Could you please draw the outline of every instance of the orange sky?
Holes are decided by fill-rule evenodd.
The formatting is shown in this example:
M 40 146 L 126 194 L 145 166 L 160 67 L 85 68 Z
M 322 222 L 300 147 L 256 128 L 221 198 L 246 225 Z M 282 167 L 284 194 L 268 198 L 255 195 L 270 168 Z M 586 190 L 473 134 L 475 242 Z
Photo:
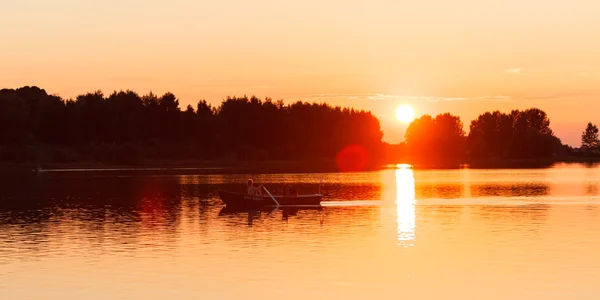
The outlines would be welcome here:
M 132 89 L 140 93 L 173 91 L 184 106 L 203 98 L 217 104 L 228 95 L 254 94 L 260 97 L 327 101 L 336 104 L 372 110 L 381 120 L 387 142 L 401 141 L 405 126 L 394 121 L 394 108 L 401 103 L 411 103 L 419 114 L 434 114 L 447 111 L 461 116 L 467 128 L 470 120 L 486 110 L 540 107 L 550 114 L 553 129 L 564 142 L 578 146 L 580 135 L 588 121 L 600 123 L 597 102 L 600 98 L 600 2 L 587 0 L 553 1 L 492 1 L 470 0 L 442 1 L 284 1 L 266 0 L 258 1 L 126 0 L 122 1 L 58 0 L 1 1 L 0 36 L 0 87 L 14 88 L 26 85 L 36 85 L 68 98 L 86 92 L 101 89 L 107 93 L 116 89 Z

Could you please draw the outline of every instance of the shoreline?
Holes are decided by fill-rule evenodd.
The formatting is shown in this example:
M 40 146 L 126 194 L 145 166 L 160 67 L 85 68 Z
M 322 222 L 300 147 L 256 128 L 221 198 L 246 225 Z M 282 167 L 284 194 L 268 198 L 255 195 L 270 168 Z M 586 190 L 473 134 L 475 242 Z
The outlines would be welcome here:
M 188 160 L 178 161 L 157 161 L 135 164 L 115 164 L 83 162 L 61 163 L 48 163 L 44 164 L 24 163 L 18 164 L 0 163 L 0 174 L 17 173 L 70 172 L 75 172 L 79 171 L 84 172 L 88 171 L 93 172 L 97 171 L 118 172 L 124 171 L 133 172 L 162 171 L 196 171 L 193 173 L 215 173 L 215 171 L 229 173 L 233 172 L 242 173 L 271 172 L 282 172 L 291 170 L 295 170 L 299 172 L 326 172 L 335 171 L 336 167 L 335 160 L 306 160 L 284 161 L 241 161 L 227 160 L 193 161 Z
M 37 165 L 32 163 L 0 163 L 0 174 L 14 173 L 67 172 L 98 172 L 102 171 L 111 172 L 120 172 L 124 171 L 137 172 L 160 171 L 193 171 L 197 174 L 224 173 L 261 173 L 265 172 L 280 173 L 293 173 L 342 172 L 336 165 L 335 159 L 307 159 L 305 160 L 297 160 L 247 161 L 225 160 L 195 161 L 186 160 L 178 161 L 174 160 L 156 161 L 137 164 L 115 164 L 82 162 L 60 163 L 50 163 Z M 464 162 L 418 163 L 412 163 L 408 160 L 402 160 L 372 165 L 360 171 L 376 171 L 385 169 L 394 168 L 399 165 L 407 165 L 416 170 L 441 169 L 499 169 L 522 168 L 547 168 L 559 164 L 593 164 L 600 163 L 600 157 L 563 157 L 559 158 L 529 159 L 471 159 Z

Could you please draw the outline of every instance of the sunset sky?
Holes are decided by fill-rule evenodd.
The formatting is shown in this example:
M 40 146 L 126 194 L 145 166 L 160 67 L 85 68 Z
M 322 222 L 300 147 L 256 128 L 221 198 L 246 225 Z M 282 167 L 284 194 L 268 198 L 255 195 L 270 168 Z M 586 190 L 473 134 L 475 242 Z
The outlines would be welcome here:
M 0 2 L 0 88 L 15 88 L 26 85 L 36 85 L 67 98 L 100 89 L 106 93 L 121 89 L 131 89 L 141 93 L 171 91 L 179 97 L 183 108 L 204 98 L 217 105 L 224 97 L 244 94 L 288 100 L 313 100 L 371 110 L 380 118 L 387 142 L 402 141 L 405 127 L 393 115 L 399 104 L 412 104 L 418 115 L 448 112 L 461 116 L 467 131 L 469 122 L 485 111 L 498 109 L 505 111 L 536 106 L 549 113 L 555 133 L 566 143 L 579 147 L 580 135 L 588 121 L 600 122 L 600 2 L 591 0 L 547 1 L 536 0 L 516 1 L 457 0 L 453 1 L 281 1 L 269 0 L 243 1 L 69 0 L 5 0 Z

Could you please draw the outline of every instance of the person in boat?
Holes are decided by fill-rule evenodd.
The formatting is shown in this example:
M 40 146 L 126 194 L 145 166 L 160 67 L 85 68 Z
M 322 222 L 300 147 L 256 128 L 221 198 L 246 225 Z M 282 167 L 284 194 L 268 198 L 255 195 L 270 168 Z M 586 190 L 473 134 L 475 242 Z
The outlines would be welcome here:
M 262 189 L 263 185 L 259 185 L 258 187 L 255 187 L 252 179 L 249 179 L 247 182 L 247 193 L 250 195 L 256 196 L 257 195 L 262 195 Z

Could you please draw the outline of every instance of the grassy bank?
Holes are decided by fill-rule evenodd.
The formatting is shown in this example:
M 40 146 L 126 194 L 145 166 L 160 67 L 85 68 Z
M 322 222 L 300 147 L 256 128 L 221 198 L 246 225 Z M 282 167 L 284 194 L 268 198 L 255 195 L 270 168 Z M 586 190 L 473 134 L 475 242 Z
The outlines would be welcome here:
M 39 167 L 43 171 L 76 170 L 80 169 L 85 170 L 107 170 L 146 171 L 155 171 L 159 169 L 162 171 L 173 171 L 196 174 L 207 173 L 272 173 L 295 172 L 338 172 L 335 160 L 331 159 L 284 160 L 260 161 L 236 160 L 227 159 L 205 160 L 193 160 L 187 159 L 177 160 L 171 159 L 169 160 L 147 160 L 134 164 L 117 164 L 98 162 L 85 162 L 51 163 L 38 164 L 30 163 L 4 163 L 0 164 L 0 173 L 6 174 L 15 173 L 31 173 Z
M 187 159 L 148 159 L 138 160 L 134 163 L 120 163 L 101 161 L 80 161 L 35 163 L 31 162 L 17 163 L 0 163 L 0 173 L 4 174 L 17 173 L 30 173 L 38 168 L 45 170 L 72 170 L 76 169 L 95 170 L 121 170 L 140 171 L 157 169 L 181 172 L 185 170 L 192 173 L 279 173 L 302 172 L 340 172 L 335 159 L 331 158 L 287 160 L 245 160 L 220 158 L 216 159 Z M 550 167 L 557 163 L 582 163 L 591 164 L 600 163 L 600 156 L 566 156 L 553 158 L 515 159 L 474 159 L 447 161 L 424 161 L 416 162 L 409 159 L 398 159 L 381 163 L 373 163 L 362 170 L 371 171 L 386 168 L 394 168 L 399 164 L 408 164 L 414 169 L 457 169 L 464 168 L 479 169 L 488 168 L 492 169 L 513 168 L 541 168 Z
M 463 168 L 478 169 L 508 169 L 531 168 L 547 168 L 559 163 L 570 163 L 593 164 L 600 163 L 600 156 L 590 157 L 568 156 L 560 156 L 562 157 L 519 159 L 498 158 L 486 159 L 478 159 L 470 158 L 462 160 L 436 161 L 431 161 L 411 162 L 411 159 L 400 160 L 389 165 L 393 167 L 397 164 L 406 164 L 411 165 L 413 169 L 459 169 Z

